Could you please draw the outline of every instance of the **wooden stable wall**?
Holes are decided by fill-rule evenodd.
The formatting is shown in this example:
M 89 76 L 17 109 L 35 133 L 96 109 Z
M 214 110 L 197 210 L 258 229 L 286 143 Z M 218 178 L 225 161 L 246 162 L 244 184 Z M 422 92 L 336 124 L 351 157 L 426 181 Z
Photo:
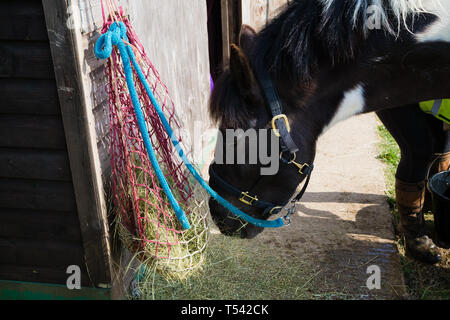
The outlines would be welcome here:
M 109 148 L 109 123 L 108 104 L 105 85 L 104 62 L 97 59 L 94 54 L 94 46 L 101 33 L 103 22 L 100 0 L 43 0 L 46 14 L 54 63 L 61 66 L 55 70 L 61 102 L 62 117 L 64 121 L 70 159 L 72 164 L 72 174 L 77 176 L 74 185 L 82 231 L 86 262 L 92 279 L 94 270 L 95 283 L 111 283 L 113 274 L 109 241 L 111 237 L 107 223 L 107 207 L 110 176 L 111 172 Z M 175 104 L 184 130 L 185 144 L 189 149 L 193 148 L 193 141 L 188 138 L 194 136 L 195 128 L 200 135 L 212 127 L 207 110 L 210 89 L 206 1 L 200 0 L 191 1 L 177 0 L 160 1 L 152 0 L 118 0 L 130 18 L 147 51 L 149 58 L 159 71 L 163 81 L 168 87 Z M 210 135 L 205 136 L 196 151 L 208 153 L 208 146 L 213 151 L 214 129 Z M 70 28 L 66 25 L 70 18 Z
M 249 25 L 259 31 L 267 25 L 272 19 L 278 15 L 280 11 L 292 0 L 241 0 L 241 12 L 242 16 L 241 20 L 243 24 Z
M 66 268 L 71 265 L 78 265 L 83 269 L 84 285 L 90 285 L 86 271 L 82 238 L 72 177 L 52 58 L 42 3 L 34 0 L 1 0 L 0 5 L 0 280 L 5 280 L 65 284 L 67 279 Z
M 94 45 L 100 34 L 102 24 L 100 0 L 1 0 L 0 5 L 0 241 L 0 280 L 9 280 L 64 284 L 68 276 L 66 272 L 68 266 L 74 265 L 81 266 L 83 286 L 109 287 L 113 281 L 112 254 L 107 214 L 108 188 L 110 173 L 108 110 L 105 88 L 104 62 L 94 58 Z M 213 151 L 214 130 L 208 131 L 211 127 L 207 110 L 210 89 L 206 0 L 189 1 L 179 0 L 158 1 L 154 0 L 120 0 L 147 49 L 149 57 L 159 71 L 175 102 L 184 129 L 188 151 L 205 152 Z M 192 141 L 196 130 L 199 135 L 209 132 L 201 141 Z M 197 149 L 193 151 L 193 143 L 197 143 Z
M 189 151 L 197 153 L 205 153 L 203 161 L 208 161 L 208 155 L 215 145 L 211 144 L 215 137 L 215 130 L 210 130 L 213 126 L 209 118 L 208 107 L 210 92 L 210 73 L 207 20 L 207 5 L 206 0 L 167 0 L 163 1 L 131 0 L 129 8 L 130 18 L 145 48 L 150 59 L 160 73 L 162 81 L 167 85 L 171 96 L 174 101 L 178 115 L 184 132 L 184 142 Z M 192 141 L 201 138 L 195 134 L 203 134 L 203 141 Z M 197 161 L 198 166 L 202 166 L 208 164 Z
M 112 266 L 111 249 L 106 201 L 98 149 L 98 141 L 94 111 L 96 106 L 92 101 L 95 95 L 94 90 L 91 84 L 96 82 L 87 78 L 93 75 L 89 71 L 86 55 L 92 48 L 83 46 L 85 41 L 80 31 L 80 16 L 77 10 L 79 1 L 71 0 L 42 0 L 44 9 L 51 50 L 60 105 L 73 181 L 74 190 L 83 243 L 85 265 L 88 271 L 89 280 L 94 287 L 110 287 L 112 280 Z
M 260 31 L 289 4 L 293 0 L 216 0 L 221 2 L 222 28 L 222 42 L 223 46 L 222 61 L 224 67 L 228 67 L 230 55 L 230 46 L 234 43 L 238 43 L 239 33 L 242 25 L 245 24 L 253 27 L 256 31 Z

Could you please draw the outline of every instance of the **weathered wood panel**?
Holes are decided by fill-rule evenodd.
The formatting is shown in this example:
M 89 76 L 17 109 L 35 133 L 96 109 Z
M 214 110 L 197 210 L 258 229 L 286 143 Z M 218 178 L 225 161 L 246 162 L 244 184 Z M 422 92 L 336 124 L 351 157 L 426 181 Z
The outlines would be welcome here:
M 97 75 L 101 70 L 104 70 L 104 66 L 105 64 L 104 60 L 98 59 L 95 55 L 95 44 L 98 39 L 101 35 L 101 28 L 92 32 L 83 35 L 80 45 L 83 49 L 83 54 L 82 69 L 83 73 L 90 76 L 91 72 L 97 71 Z
M 28 266 L 37 265 L 44 267 L 67 269 L 68 266 L 73 265 L 79 265 L 83 260 L 83 252 L 78 243 L 74 243 L 57 241 L 40 241 L 9 238 L 8 239 L 0 238 L 0 251 L 3 255 L 0 255 L 0 264 L 7 265 Z
M 2 0 L 0 3 L 0 21 L 2 21 L 2 28 L 0 28 L 0 40 L 47 40 L 48 38 L 45 23 L 44 13 L 40 2 L 33 0 Z
M 106 89 L 107 83 L 104 66 L 102 63 L 101 67 L 95 69 L 91 69 L 91 72 L 86 75 L 86 90 L 89 95 L 89 98 L 92 102 L 93 109 L 100 107 L 98 106 L 108 105 L 108 97 Z M 107 115 L 105 112 L 105 116 Z
M 73 183 L 83 241 L 84 253 L 87 268 L 94 286 L 105 286 L 111 283 L 111 273 L 112 269 L 111 252 L 109 241 L 109 231 L 100 164 L 98 156 L 97 142 L 94 122 L 93 107 L 88 98 L 90 94 L 86 88 L 86 74 L 84 70 L 84 49 L 81 45 L 82 41 L 81 30 L 75 27 L 81 22 L 74 13 L 80 12 L 79 4 L 84 1 L 54 0 L 42 0 L 43 4 L 55 71 L 62 114 L 71 168 L 74 179 Z M 68 19 L 74 19 L 74 28 L 68 28 L 67 23 Z
M 45 268 L 37 265 L 31 266 L 4 265 L 0 264 L 0 279 L 13 281 L 24 282 L 49 283 L 56 284 L 63 284 L 67 283 L 68 275 L 66 272 L 68 265 L 64 268 Z M 89 278 L 87 275 L 87 271 L 82 268 L 82 272 L 81 279 L 82 286 L 89 286 L 90 284 Z M 79 265 L 83 267 L 83 264 Z
M 182 128 L 191 135 L 185 139 L 186 146 L 192 153 L 197 155 L 207 150 L 207 143 L 211 141 L 213 131 L 209 130 L 212 126 L 208 111 L 208 104 L 210 93 L 210 68 L 209 61 L 206 1 L 201 0 L 191 1 L 177 0 L 159 1 L 135 0 L 130 2 L 129 11 L 130 18 L 145 48 L 150 59 L 159 72 L 163 81 L 167 86 L 174 101 L 177 112 L 182 121 Z M 203 140 L 203 144 L 198 142 Z
M 54 211 L 72 211 L 76 210 L 76 205 L 72 183 L 34 180 L 29 180 L 7 179 L 0 178 L 0 208 L 7 209 L 47 210 Z
M 54 77 L 53 66 L 52 59 L 48 42 L 16 41 L 2 41 L 0 44 L 0 78 L 18 78 L 41 79 L 53 79 Z
M 178 113 L 184 121 L 183 128 L 193 136 L 196 124 L 197 131 L 206 132 L 211 126 L 207 111 L 207 104 L 209 96 L 209 64 L 207 30 L 206 1 L 187 2 L 174 0 L 165 2 L 139 1 L 125 1 L 119 2 L 128 13 L 146 49 L 150 59 L 160 72 L 163 80 L 168 86 L 176 105 Z M 102 23 L 101 6 L 99 0 L 93 0 L 86 4 L 84 0 L 80 5 L 81 27 L 83 35 L 81 45 L 84 55 L 82 63 L 82 69 L 86 75 L 85 88 L 90 94 L 90 100 L 93 107 L 96 126 L 99 155 L 105 182 L 109 181 L 110 163 L 108 149 L 109 141 L 108 137 L 109 123 L 107 108 L 102 108 L 101 113 L 98 109 L 106 98 L 104 69 L 103 62 L 95 57 L 93 48 L 101 30 Z M 176 7 L 177 19 L 172 19 L 174 11 Z M 211 140 L 210 136 L 204 138 L 205 142 Z M 188 141 L 188 146 L 193 145 L 192 141 Z M 158 46 L 153 45 L 158 42 Z
M 289 0 L 241 0 L 242 2 L 241 8 L 242 12 L 242 23 L 249 25 L 256 29 L 258 31 L 264 28 L 274 17 L 278 15 L 285 5 L 289 3 Z
M 232 15 L 232 11 L 230 12 L 230 0 L 221 0 L 221 14 L 222 36 L 222 63 L 224 68 L 228 67 L 230 59 L 230 45 L 234 42 L 232 37 L 231 28 L 234 19 L 230 19 L 230 15 Z
M 59 101 L 56 88 L 56 84 L 54 80 L 48 80 L 38 79 L 34 80 L 24 79 L 0 79 L 0 95 L 1 99 L 0 110 L 0 114 L 19 114 L 42 115 L 60 115 Z
M 49 180 L 60 181 L 72 181 L 72 178 L 67 153 L 65 150 L 59 151 L 32 149 L 10 149 L 0 148 L 0 178 L 29 179 Z
M 62 123 L 61 118 L 57 116 L 27 116 L 5 115 L 0 115 L 0 147 L 21 148 L 66 149 L 66 144 L 64 136 L 64 129 Z
M 97 141 L 100 142 L 104 140 L 108 135 L 109 137 L 110 125 L 109 127 L 110 122 L 109 115 L 109 104 L 107 100 L 106 100 L 101 103 L 102 104 L 97 105 L 95 109 L 93 111 L 95 119 L 96 119 L 95 126 L 97 137 Z
M 79 2 L 79 9 L 81 21 L 79 24 L 82 33 L 88 33 L 100 30 L 103 26 L 103 19 L 101 1 L 99 0 L 92 0 L 86 1 L 84 0 Z M 116 0 L 118 6 L 122 6 L 124 9 L 124 13 L 127 14 L 127 11 L 129 0 Z M 108 10 L 106 3 L 105 4 L 105 14 L 107 14 Z
M 62 242 L 67 241 L 81 244 L 81 233 L 78 220 L 77 215 L 75 210 L 71 212 L 55 211 L 18 210 L 8 209 L 0 209 L 0 238 L 8 239 L 12 238 L 29 239 L 29 240 Z
M 100 104 L 94 109 L 95 125 L 97 137 L 97 142 L 99 158 L 102 170 L 104 184 L 108 184 L 110 180 L 111 166 L 110 142 L 109 109 L 109 104 L 107 100 Z
M 0 4 L 0 198 L 0 280 L 32 281 L 65 284 L 67 277 L 65 273 L 68 266 L 74 264 L 81 266 L 84 273 L 84 284 L 90 283 L 86 274 L 80 224 L 76 213 L 77 209 L 68 158 L 64 131 L 56 85 L 52 59 L 42 3 L 37 0 L 2 0 Z
M 108 185 L 110 181 L 111 165 L 109 149 L 110 148 L 109 131 L 109 113 L 108 96 L 106 90 L 107 80 L 105 74 L 105 62 L 96 58 L 94 50 L 95 44 L 101 34 L 101 30 L 103 26 L 103 19 L 100 0 L 93 0 L 88 2 L 84 1 L 80 2 L 81 31 L 82 35 L 79 45 L 83 50 L 81 66 L 84 76 L 84 86 L 87 93 L 88 104 L 92 107 L 93 111 L 95 125 L 98 154 L 101 168 L 103 184 Z M 123 6 L 125 13 L 128 9 L 128 0 L 118 1 L 119 5 Z

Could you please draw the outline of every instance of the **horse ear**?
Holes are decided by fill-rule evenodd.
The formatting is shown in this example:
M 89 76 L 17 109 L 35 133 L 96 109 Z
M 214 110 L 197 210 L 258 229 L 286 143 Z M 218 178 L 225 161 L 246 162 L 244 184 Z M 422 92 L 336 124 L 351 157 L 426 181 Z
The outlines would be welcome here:
M 257 86 L 255 77 L 249 63 L 247 57 L 243 51 L 239 47 L 232 43 L 231 49 L 230 62 L 230 68 L 232 76 L 236 83 L 243 98 L 248 101 L 252 98 L 254 93 L 253 89 Z
M 239 45 L 246 54 L 249 54 L 254 45 L 256 38 L 256 31 L 250 26 L 244 24 L 241 28 L 239 36 Z

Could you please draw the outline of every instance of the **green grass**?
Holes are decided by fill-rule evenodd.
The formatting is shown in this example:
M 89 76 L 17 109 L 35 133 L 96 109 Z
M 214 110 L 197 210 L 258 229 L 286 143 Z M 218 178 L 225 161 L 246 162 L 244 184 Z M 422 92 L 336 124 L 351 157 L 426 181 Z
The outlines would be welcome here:
M 382 142 L 380 144 L 380 154 L 377 158 L 381 160 L 386 164 L 385 169 L 385 173 L 387 188 L 386 193 L 391 209 L 395 209 L 395 175 L 397 167 L 401 157 L 400 152 L 398 145 L 391 135 L 384 126 L 379 126 L 378 129 L 379 133 L 382 138 Z
M 443 260 L 440 264 L 433 266 L 425 265 L 409 258 L 405 253 L 405 249 L 402 238 L 399 236 L 397 242 L 402 262 L 407 288 L 411 299 L 421 299 L 425 300 L 432 299 L 450 299 L 450 255 L 449 250 L 442 250 Z M 384 126 L 379 126 L 378 130 L 382 140 L 379 147 L 380 151 L 378 158 L 386 164 L 385 172 L 387 189 L 386 194 L 392 210 L 394 225 L 396 226 L 399 220 L 398 212 L 396 208 L 395 193 L 395 175 L 398 164 L 400 160 L 400 150 L 397 144 L 390 134 Z M 433 215 L 430 213 L 426 215 L 427 232 L 431 237 L 433 234 Z

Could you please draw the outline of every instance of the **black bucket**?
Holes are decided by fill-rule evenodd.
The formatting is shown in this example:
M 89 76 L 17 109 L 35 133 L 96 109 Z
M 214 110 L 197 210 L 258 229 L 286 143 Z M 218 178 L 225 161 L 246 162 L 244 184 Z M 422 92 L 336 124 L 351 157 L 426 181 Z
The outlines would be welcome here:
M 435 219 L 435 227 L 436 231 L 439 241 L 449 244 L 450 242 L 450 171 L 446 171 L 436 175 L 431 179 L 429 184 L 433 199 L 433 211 Z

